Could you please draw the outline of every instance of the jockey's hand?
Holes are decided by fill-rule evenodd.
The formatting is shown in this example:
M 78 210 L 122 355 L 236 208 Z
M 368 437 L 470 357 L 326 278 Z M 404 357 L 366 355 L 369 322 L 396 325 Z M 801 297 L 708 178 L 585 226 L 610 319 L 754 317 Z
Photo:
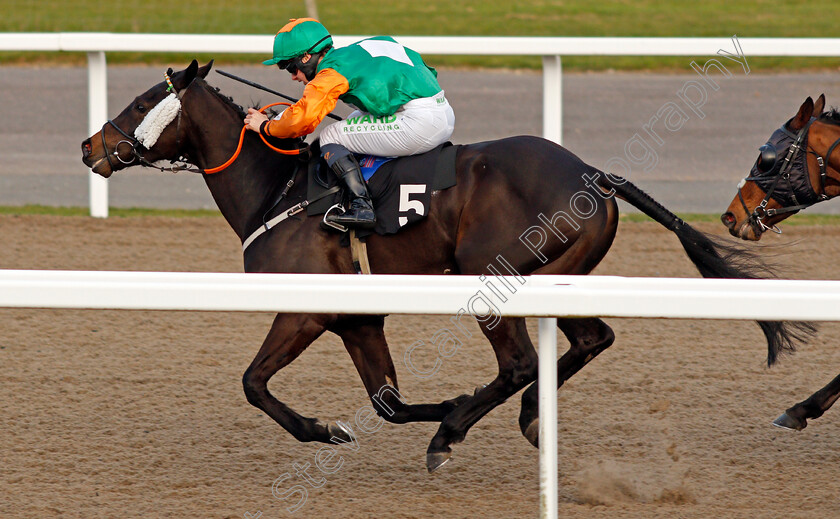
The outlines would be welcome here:
M 254 108 L 249 108 L 246 116 L 244 122 L 248 129 L 253 131 L 258 132 L 262 123 L 267 120 L 267 116 L 258 110 Z

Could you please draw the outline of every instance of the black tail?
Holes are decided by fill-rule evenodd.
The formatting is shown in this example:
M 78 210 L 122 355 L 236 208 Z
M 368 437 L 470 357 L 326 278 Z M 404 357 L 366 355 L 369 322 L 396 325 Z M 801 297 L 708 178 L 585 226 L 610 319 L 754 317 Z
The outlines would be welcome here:
M 614 189 L 618 196 L 676 234 L 691 261 L 697 268 L 702 276 L 709 278 L 756 279 L 777 277 L 771 268 L 756 254 L 737 244 L 728 243 L 693 228 L 630 182 L 612 174 L 611 179 L 622 179 L 623 183 L 611 183 L 601 171 L 598 183 L 606 190 Z M 796 348 L 796 343 L 805 343 L 815 335 L 817 329 L 812 323 L 787 321 L 757 321 L 768 341 L 768 365 L 774 364 L 780 353 L 792 353 Z

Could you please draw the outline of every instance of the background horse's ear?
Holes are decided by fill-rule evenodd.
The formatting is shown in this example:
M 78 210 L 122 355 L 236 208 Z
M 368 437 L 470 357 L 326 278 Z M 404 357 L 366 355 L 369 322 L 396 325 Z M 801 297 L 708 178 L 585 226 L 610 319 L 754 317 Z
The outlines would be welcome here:
M 788 128 L 793 131 L 797 131 L 801 129 L 809 122 L 814 110 L 814 103 L 810 95 L 801 106 L 798 113 L 791 121 Z
M 825 96 L 823 92 L 818 98 L 815 104 L 813 112 L 813 116 L 816 117 L 823 113 L 825 106 Z
M 214 60 L 210 60 L 210 62 L 203 66 L 198 69 L 198 73 L 197 74 L 200 78 L 204 79 L 212 69 L 214 62 Z

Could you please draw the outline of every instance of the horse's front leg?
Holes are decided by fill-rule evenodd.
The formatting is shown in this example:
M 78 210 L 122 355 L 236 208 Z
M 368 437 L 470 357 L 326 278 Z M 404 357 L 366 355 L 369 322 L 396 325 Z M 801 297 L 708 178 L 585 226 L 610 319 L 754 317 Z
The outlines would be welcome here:
M 301 442 L 317 441 L 329 444 L 334 432 L 341 431 L 322 424 L 316 419 L 303 417 L 275 398 L 267 389 L 268 380 L 278 371 L 290 363 L 325 331 L 330 322 L 334 321 L 336 316 L 317 314 L 278 314 L 258 353 L 243 376 L 243 384 L 246 397 L 251 404 L 263 411 Z
M 364 384 L 376 412 L 387 421 L 394 423 L 402 423 L 424 421 L 440 421 L 460 404 L 470 397 L 465 395 L 435 404 L 407 404 L 399 392 L 395 369 L 384 334 L 384 316 L 348 316 L 330 330 L 340 336 Z
M 824 387 L 805 400 L 797 404 L 786 410 L 783 414 L 773 421 L 773 425 L 783 428 L 794 430 L 801 430 L 807 427 L 807 418 L 818 418 L 833 405 L 840 395 L 840 374 Z

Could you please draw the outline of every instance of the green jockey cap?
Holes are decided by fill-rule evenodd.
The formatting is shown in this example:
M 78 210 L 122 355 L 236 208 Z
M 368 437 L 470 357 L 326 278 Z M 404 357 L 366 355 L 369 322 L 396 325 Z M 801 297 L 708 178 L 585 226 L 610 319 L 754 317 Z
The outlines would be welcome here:
M 330 35 L 326 28 L 318 21 L 312 18 L 290 19 L 288 24 L 282 27 L 275 37 L 272 58 L 263 62 L 264 65 L 274 65 L 282 61 L 287 61 L 307 53 L 319 52 L 333 43 Z

